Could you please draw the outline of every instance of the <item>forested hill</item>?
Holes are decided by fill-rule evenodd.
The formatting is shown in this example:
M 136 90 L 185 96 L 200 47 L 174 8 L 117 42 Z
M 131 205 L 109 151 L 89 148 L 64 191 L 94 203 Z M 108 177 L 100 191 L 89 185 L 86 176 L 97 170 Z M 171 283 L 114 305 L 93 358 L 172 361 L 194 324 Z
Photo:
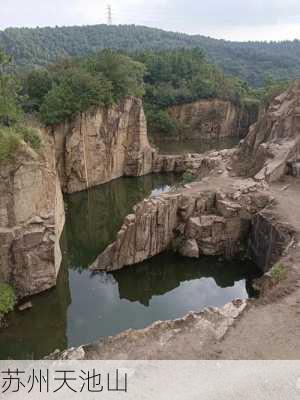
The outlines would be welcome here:
M 96 25 L 94 26 L 84 26 L 45 28 L 9 28 L 0 32 L 0 46 L 5 52 L 14 56 L 14 62 L 21 67 L 44 66 L 60 58 L 71 56 L 83 56 L 107 48 L 119 49 L 130 52 L 150 49 L 155 50 L 183 48 L 193 48 L 197 47 L 203 49 L 210 61 L 222 67 L 225 73 L 240 77 L 255 85 L 260 85 L 267 74 L 271 74 L 275 78 L 286 78 L 291 79 L 300 78 L 300 40 L 268 43 L 264 42 L 233 42 L 218 40 L 203 36 L 169 32 L 152 28 L 130 25 L 114 26 Z

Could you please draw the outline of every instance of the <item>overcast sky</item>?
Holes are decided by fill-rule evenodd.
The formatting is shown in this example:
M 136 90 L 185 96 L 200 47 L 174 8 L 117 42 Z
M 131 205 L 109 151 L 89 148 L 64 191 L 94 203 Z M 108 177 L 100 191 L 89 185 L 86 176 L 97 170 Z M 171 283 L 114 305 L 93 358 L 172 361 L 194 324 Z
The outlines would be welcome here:
M 107 3 L 111 4 L 114 24 L 130 24 L 145 25 L 164 29 L 233 40 L 279 40 L 300 38 L 300 0 L 110 0 L 106 1 L 98 0 L 0 0 L 0 30 L 10 26 L 31 26 L 80 25 L 106 23 L 107 19 Z

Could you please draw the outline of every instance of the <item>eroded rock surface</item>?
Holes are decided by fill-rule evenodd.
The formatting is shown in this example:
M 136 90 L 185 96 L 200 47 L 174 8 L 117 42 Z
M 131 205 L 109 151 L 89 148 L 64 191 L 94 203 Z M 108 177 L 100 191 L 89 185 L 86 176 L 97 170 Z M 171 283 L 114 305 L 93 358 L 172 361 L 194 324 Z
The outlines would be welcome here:
M 43 138 L 43 144 L 39 154 L 35 152 L 24 143 L 13 160 L 8 163 L 2 162 L 0 172 L 0 256 L 0 280 L 11 283 L 15 288 L 19 298 L 43 291 L 55 285 L 61 261 L 61 255 L 59 241 L 64 224 L 64 207 L 61 189 L 55 165 L 55 151 L 53 138 L 45 134 Z
M 170 116 L 178 123 L 179 129 L 179 134 L 177 139 L 184 140 L 195 140 L 212 139 L 226 137 L 244 137 L 247 133 L 250 125 L 256 121 L 257 117 L 257 107 L 250 110 L 243 109 L 235 105 L 229 101 L 218 99 L 209 99 L 196 101 L 192 103 L 173 106 L 168 109 Z
M 266 180 L 270 182 L 276 181 L 289 171 L 297 175 L 298 168 L 300 147 L 300 81 L 296 81 L 287 91 L 276 97 L 267 110 L 262 114 L 257 123 L 251 126 L 249 133 L 237 153 L 236 158 L 236 166 L 241 174 L 254 177 L 258 180 Z
M 54 131 L 59 172 L 64 192 L 77 192 L 109 181 L 125 175 L 132 176 L 140 176 L 152 172 L 152 156 L 153 150 L 148 142 L 146 121 L 141 100 L 133 97 L 127 97 L 118 104 L 110 107 L 99 108 L 94 112 L 89 112 L 76 116 L 72 122 L 56 127 Z
M 243 182 L 242 186 L 236 181 L 225 176 L 218 178 L 210 178 L 214 183 L 211 188 L 206 187 L 205 183 L 195 183 L 188 189 L 181 189 L 173 193 L 163 194 L 156 198 L 147 199 L 135 206 L 134 213 L 127 217 L 117 236 L 117 240 L 102 253 L 90 268 L 94 270 L 116 270 L 128 265 L 136 264 L 162 252 L 171 246 L 175 247 L 184 255 L 193 257 L 203 255 L 222 255 L 230 257 L 240 252 L 242 247 L 249 234 L 250 222 L 253 215 L 270 201 L 270 197 L 263 187 L 251 180 Z M 222 179 L 225 184 L 227 180 L 227 188 L 220 189 L 219 184 Z

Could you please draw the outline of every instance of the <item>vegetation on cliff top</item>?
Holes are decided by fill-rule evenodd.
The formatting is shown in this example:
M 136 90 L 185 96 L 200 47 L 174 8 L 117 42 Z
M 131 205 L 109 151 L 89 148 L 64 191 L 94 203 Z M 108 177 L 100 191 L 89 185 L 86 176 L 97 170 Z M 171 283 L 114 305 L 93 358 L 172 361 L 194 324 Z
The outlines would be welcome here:
M 42 122 L 48 125 L 53 125 L 67 120 L 79 113 L 84 112 L 93 107 L 108 105 L 115 103 L 126 96 L 133 96 L 142 97 L 144 93 L 144 86 L 143 79 L 145 71 L 144 65 L 124 55 L 107 50 L 97 55 L 82 59 L 67 60 L 51 66 L 46 69 L 42 69 L 33 71 L 23 78 L 23 93 L 26 99 L 24 105 L 24 109 L 28 112 L 39 112 Z
M 300 77 L 300 40 L 277 42 L 233 42 L 196 35 L 168 32 L 158 29 L 133 25 L 121 26 L 94 25 L 96 26 L 50 27 L 32 29 L 28 28 L 10 28 L 0 32 L 0 45 L 8 54 L 13 55 L 16 65 L 22 68 L 45 67 L 49 64 L 68 57 L 81 57 L 98 52 L 106 48 L 131 52 L 150 50 L 154 51 L 199 48 L 207 54 L 208 60 L 222 68 L 226 74 L 238 77 L 255 86 L 262 86 L 266 74 L 271 74 L 276 79 L 294 79 Z
M 254 89 L 239 78 L 226 76 L 218 67 L 208 63 L 202 51 L 198 49 L 182 49 L 180 50 L 138 53 L 130 56 L 110 50 L 105 50 L 98 54 L 85 58 L 68 59 L 21 75 L 9 73 L 9 57 L 2 55 L 0 106 L 0 134 L 3 145 L 2 159 L 8 158 L 16 146 L 17 135 L 21 133 L 21 137 L 37 149 L 39 143 L 38 137 L 24 129 L 20 123 L 23 113 L 37 113 L 44 125 L 55 125 L 68 120 L 76 115 L 94 107 L 107 106 L 116 103 L 126 96 L 144 97 L 145 109 L 150 133 L 155 132 L 165 135 L 175 134 L 178 129 L 176 122 L 168 115 L 167 108 L 173 105 L 188 103 L 201 99 L 218 98 L 230 101 L 242 107 L 252 109 L 258 107 L 263 98 L 269 99 L 281 85 L 269 79 L 267 89 Z M 19 76 L 20 84 L 16 81 Z
M 135 56 L 137 60 L 141 62 L 146 66 L 145 87 L 145 96 L 144 98 L 149 130 L 150 133 L 159 133 L 165 135 L 175 135 L 178 129 L 177 123 L 170 116 L 166 109 L 171 106 L 189 103 L 201 99 L 207 99 L 216 98 L 228 100 L 240 106 L 247 107 L 251 107 L 254 103 L 258 108 L 259 104 L 256 90 L 253 90 L 247 83 L 236 77 L 225 76 L 223 72 L 217 67 L 207 62 L 206 57 L 200 49 L 151 52 L 145 52 Z
M 5 161 L 11 158 L 15 153 L 22 140 L 26 141 L 33 148 L 37 150 L 39 148 L 41 139 L 39 135 L 35 129 L 24 126 L 24 117 L 21 105 L 22 99 L 20 94 L 21 88 L 15 76 L 9 73 L 10 58 L 0 51 L 0 161 Z
M 88 58 L 69 60 L 50 66 L 46 69 L 31 71 L 23 80 L 23 93 L 27 99 L 23 107 L 29 112 L 39 112 L 42 121 L 47 125 L 53 125 L 67 120 L 76 114 L 97 106 L 113 104 L 125 96 L 131 95 L 140 97 L 144 96 L 145 108 L 148 119 L 150 131 L 158 127 L 161 133 L 169 134 L 176 131 L 176 125 L 167 114 L 166 108 L 173 105 L 186 103 L 201 99 L 213 98 L 217 97 L 240 104 L 246 96 L 250 98 L 253 94 L 249 86 L 238 78 L 226 77 L 220 69 L 208 63 L 203 53 L 199 50 L 181 50 L 173 51 L 145 52 L 131 57 L 110 50 L 106 50 Z

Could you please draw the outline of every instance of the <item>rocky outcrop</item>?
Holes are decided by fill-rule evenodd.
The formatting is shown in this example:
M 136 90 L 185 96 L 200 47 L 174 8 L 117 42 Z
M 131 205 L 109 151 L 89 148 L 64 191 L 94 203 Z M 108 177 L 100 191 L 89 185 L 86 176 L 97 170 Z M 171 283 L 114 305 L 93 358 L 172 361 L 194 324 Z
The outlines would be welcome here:
M 236 156 L 235 162 L 240 174 L 254 177 L 259 180 L 265 180 L 272 182 L 277 180 L 288 172 L 297 173 L 299 161 L 300 147 L 300 81 L 296 81 L 287 91 L 276 97 L 267 110 L 262 114 L 257 123 L 251 126 L 248 136 L 241 144 Z
M 61 261 L 59 242 L 64 223 L 64 205 L 58 177 L 55 166 L 55 151 L 53 139 L 46 133 L 43 137 L 43 145 L 39 153 L 34 152 L 27 144 L 22 144 L 14 159 L 6 163 L 2 162 L 0 173 L 0 239 L 1 243 L 0 254 L 0 280 L 11 283 L 15 288 L 19 298 L 43 291 L 55 285 Z
M 278 216 L 275 216 L 271 210 L 265 210 L 256 214 L 252 221 L 249 239 L 249 246 L 248 251 L 250 256 L 258 267 L 262 269 L 265 272 L 269 270 L 282 256 L 289 243 L 291 243 L 294 233 L 288 225 L 280 223 Z
M 138 330 L 128 330 L 113 337 L 109 337 L 89 345 L 73 348 L 62 352 L 56 351 L 46 359 L 59 360 L 124 360 L 129 359 L 133 360 L 142 359 L 148 360 L 151 359 L 206 359 L 205 355 L 207 350 L 208 346 L 221 340 L 240 315 L 242 315 L 248 305 L 246 301 L 237 300 L 228 304 L 221 308 L 210 308 L 198 313 L 192 312 L 182 318 L 172 321 L 159 321 L 144 329 Z
M 192 103 L 173 106 L 168 109 L 169 115 L 177 122 L 178 128 L 178 134 L 175 139 L 180 140 L 190 140 L 213 139 L 225 137 L 230 137 L 234 136 L 243 138 L 247 133 L 249 126 L 257 120 L 257 109 L 250 110 L 244 109 L 236 105 L 229 101 L 218 99 L 209 99 L 196 101 Z M 155 135 L 158 136 L 159 132 Z
M 110 271 L 119 269 L 127 265 L 137 264 L 166 250 L 171 244 L 184 255 L 194 257 L 202 255 L 221 255 L 230 257 L 241 251 L 241 247 L 248 237 L 251 219 L 256 212 L 267 204 L 270 199 L 269 195 L 263 191 L 252 181 L 243 183 L 243 192 L 238 191 L 233 181 L 228 180 L 228 190 L 219 190 L 217 182 L 214 188 L 209 189 L 197 182 L 188 189 L 182 189 L 172 193 L 163 194 L 156 198 L 147 199 L 138 204 L 134 209 L 134 213 L 128 216 L 117 236 L 117 240 L 102 253 L 90 268 L 94 270 L 103 270 Z
M 181 173 L 188 171 L 197 171 L 197 175 L 200 177 L 202 175 L 206 175 L 215 168 L 219 165 L 221 160 L 219 156 L 221 154 L 218 152 L 212 152 L 204 154 L 193 154 L 169 155 L 153 154 L 152 171 L 154 173 L 166 173 L 170 172 Z
M 140 176 L 150 173 L 152 169 L 152 156 L 153 150 L 148 142 L 146 121 L 141 100 L 133 97 L 127 97 L 117 105 L 99 108 L 93 112 L 89 112 L 79 115 L 69 122 L 55 128 L 53 133 L 55 138 L 58 168 L 64 192 L 69 193 L 84 190 L 90 187 L 95 186 L 125 175 L 130 176 Z

